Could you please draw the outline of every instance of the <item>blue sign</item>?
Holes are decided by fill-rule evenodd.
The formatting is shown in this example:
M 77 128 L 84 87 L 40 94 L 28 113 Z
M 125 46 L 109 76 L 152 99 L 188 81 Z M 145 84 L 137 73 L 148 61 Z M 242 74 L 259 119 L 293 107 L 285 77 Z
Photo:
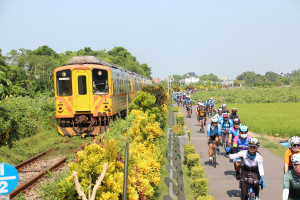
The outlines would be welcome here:
M 9 164 L 4 163 L 0 163 L 0 195 L 3 195 L 8 194 L 14 190 L 17 186 L 19 181 L 19 176 L 18 172 L 15 167 Z

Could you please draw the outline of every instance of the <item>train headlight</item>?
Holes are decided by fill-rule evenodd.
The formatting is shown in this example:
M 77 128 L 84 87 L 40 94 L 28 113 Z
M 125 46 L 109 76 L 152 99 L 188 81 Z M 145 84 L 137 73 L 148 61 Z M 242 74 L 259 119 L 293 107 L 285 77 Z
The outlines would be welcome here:
M 58 108 L 58 112 L 63 112 L 64 108 L 63 110 L 63 107 L 59 106 Z

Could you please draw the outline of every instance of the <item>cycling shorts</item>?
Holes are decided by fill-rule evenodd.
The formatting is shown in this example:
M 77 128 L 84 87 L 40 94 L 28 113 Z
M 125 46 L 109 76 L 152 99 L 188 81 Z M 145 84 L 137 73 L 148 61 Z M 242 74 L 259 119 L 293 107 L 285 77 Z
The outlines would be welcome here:
M 216 138 L 218 135 L 214 136 L 210 136 L 210 142 L 214 141 L 215 139 L 216 141 Z

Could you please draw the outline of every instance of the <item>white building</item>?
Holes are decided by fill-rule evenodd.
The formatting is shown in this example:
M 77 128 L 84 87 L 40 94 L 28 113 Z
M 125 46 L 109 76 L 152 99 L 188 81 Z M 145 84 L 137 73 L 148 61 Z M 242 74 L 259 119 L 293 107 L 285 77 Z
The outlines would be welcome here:
M 199 77 L 193 72 L 189 72 L 187 76 L 184 80 L 185 84 L 195 83 L 199 82 Z

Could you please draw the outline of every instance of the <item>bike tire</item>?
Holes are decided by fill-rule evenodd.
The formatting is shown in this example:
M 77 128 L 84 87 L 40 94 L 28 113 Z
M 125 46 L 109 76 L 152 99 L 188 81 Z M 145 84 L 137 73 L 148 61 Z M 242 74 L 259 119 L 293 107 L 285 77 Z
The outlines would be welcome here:
M 215 169 L 216 167 L 216 148 L 214 145 L 213 152 L 213 165 Z

